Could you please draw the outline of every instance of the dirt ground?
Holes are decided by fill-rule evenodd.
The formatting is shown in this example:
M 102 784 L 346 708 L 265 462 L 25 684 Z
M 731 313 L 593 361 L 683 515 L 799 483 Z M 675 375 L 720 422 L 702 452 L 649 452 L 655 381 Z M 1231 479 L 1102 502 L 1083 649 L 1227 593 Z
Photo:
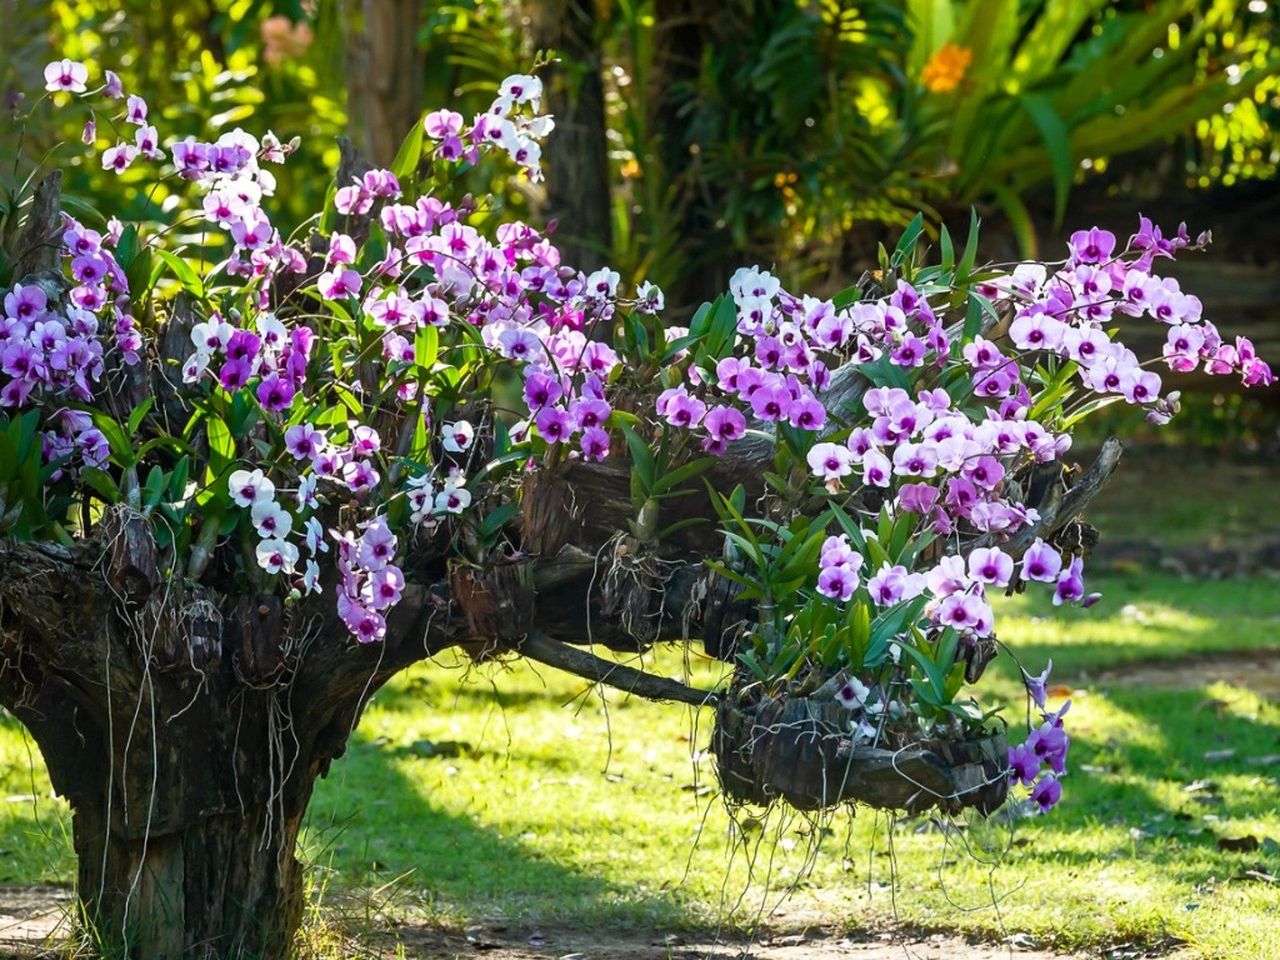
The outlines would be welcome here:
M 1154 661 L 1134 663 L 1093 675 L 1091 679 L 1102 685 L 1113 683 L 1170 689 L 1194 689 L 1220 682 L 1250 690 L 1264 698 L 1280 700 L 1280 649 L 1262 649 L 1257 650 L 1217 653 L 1165 661 Z
M 1037 949 L 1014 938 L 1004 944 L 974 943 L 946 934 L 901 930 L 837 935 L 818 927 L 810 930 L 763 935 L 753 943 L 734 939 L 716 939 L 713 935 L 683 934 L 657 935 L 640 932 L 596 931 L 565 929 L 539 930 L 522 929 L 474 930 L 463 936 L 402 928 L 400 933 L 407 957 L 425 960 L 462 960 L 473 957 L 489 960 L 730 960 L 900 960 L 1067 960 L 1065 955 Z M 1112 960 L 1136 960 L 1153 954 L 1121 946 L 1099 953 L 1084 955 Z
M 752 942 L 733 938 L 718 939 L 712 934 L 492 926 L 477 927 L 461 932 L 405 924 L 389 934 L 383 956 L 395 957 L 397 943 L 411 960 L 723 960 L 914 960 L 1069 960 L 1065 955 L 1041 950 L 1015 937 L 1002 944 L 974 943 L 949 935 L 908 930 L 872 931 L 839 936 L 817 926 L 804 930 L 802 917 L 790 918 L 787 932 L 768 932 Z M 0 959 L 43 960 L 56 956 L 68 930 L 66 919 L 72 904 L 70 890 L 56 887 L 0 887 Z M 1135 960 L 1155 956 L 1176 960 L 1177 954 L 1118 946 L 1105 951 L 1078 955 L 1107 960 Z M 370 944 L 364 943 L 353 955 L 370 956 Z

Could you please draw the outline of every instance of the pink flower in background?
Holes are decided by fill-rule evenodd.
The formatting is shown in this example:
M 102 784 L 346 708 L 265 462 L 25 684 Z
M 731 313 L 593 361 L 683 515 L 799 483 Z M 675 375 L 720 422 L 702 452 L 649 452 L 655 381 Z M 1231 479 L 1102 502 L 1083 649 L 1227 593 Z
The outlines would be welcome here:
M 1090 264 L 1103 263 L 1110 259 L 1115 248 L 1116 238 L 1112 232 L 1095 227 L 1087 231 L 1077 231 L 1070 236 L 1070 245 L 1073 261 L 1077 263 Z
M 322 273 L 316 282 L 321 295 L 330 300 L 339 300 L 358 295 L 363 281 L 355 270 L 348 268 L 337 268 Z
M 851 474 L 853 470 L 853 456 L 845 446 L 836 443 L 824 442 L 811 447 L 806 457 L 812 474 L 827 481 L 837 480 Z
M 602 461 L 608 456 L 610 446 L 609 434 L 602 428 L 594 426 L 584 429 L 580 442 L 581 451 L 585 459 L 593 461 Z
M 130 144 L 120 143 L 103 152 L 101 162 L 103 168 L 119 174 L 129 168 L 138 155 L 138 148 Z

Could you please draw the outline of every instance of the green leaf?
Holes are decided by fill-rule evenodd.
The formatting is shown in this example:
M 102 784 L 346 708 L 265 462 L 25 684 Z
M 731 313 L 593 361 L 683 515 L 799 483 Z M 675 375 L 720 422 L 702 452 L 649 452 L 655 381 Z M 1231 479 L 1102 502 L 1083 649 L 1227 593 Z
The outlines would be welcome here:
M 142 489 L 144 506 L 154 509 L 164 498 L 168 478 L 162 468 L 156 465 L 149 472 Z
M 981 333 L 983 322 L 983 310 L 977 294 L 970 293 L 963 327 L 963 341 L 967 343 L 972 341 Z
M 895 268 L 899 267 L 904 263 L 908 262 L 924 228 L 924 215 L 917 213 L 904 231 L 896 246 L 890 259 L 890 265 Z
M 961 286 L 967 284 L 974 269 L 976 261 L 980 228 L 980 221 L 976 209 L 971 207 L 971 213 L 969 230 L 964 250 L 957 265 L 954 280 L 955 286 Z
M 951 0 L 906 0 L 907 22 L 913 37 L 907 61 L 909 75 L 917 77 L 929 57 L 951 37 L 954 29 L 954 12 Z
M 151 248 L 143 248 L 133 259 L 126 271 L 126 281 L 132 298 L 136 303 L 140 295 L 150 290 L 149 284 L 152 273 L 152 264 L 154 260 Z
M 689 329 L 691 336 L 700 338 L 709 330 L 712 311 L 715 304 L 706 301 L 698 308 L 690 322 Z
M 415 365 L 429 372 L 434 366 L 439 356 L 439 330 L 433 326 L 426 326 L 418 331 L 415 338 Z
M 623 326 L 625 341 L 631 356 L 638 361 L 648 357 L 650 349 L 648 332 L 642 319 L 637 314 L 632 314 L 623 318 Z
M 204 299 L 205 293 L 202 281 L 187 261 L 169 251 L 157 247 L 153 253 L 168 267 L 184 288 L 198 298 Z
M 1045 0 L 1043 9 L 1017 50 L 1010 65 L 1011 75 L 1024 88 L 1049 75 L 1057 68 L 1063 55 L 1075 40 L 1081 28 L 1095 11 L 1107 5 L 1110 0 Z
M 131 437 L 136 435 L 143 420 L 154 404 L 154 397 L 148 395 L 130 414 L 128 420 L 128 435 Z
M 118 486 L 109 474 L 99 468 L 87 467 L 81 471 L 80 478 L 92 490 L 107 504 L 114 504 L 121 502 L 122 496 Z
M 832 299 L 832 303 L 836 310 L 840 310 L 860 301 L 862 294 L 860 289 L 855 285 L 846 288 L 837 293 Z
M 1037 258 L 1038 242 L 1033 221 L 1030 212 L 1015 191 L 1001 184 L 993 184 L 991 188 L 993 194 L 1003 209 L 1017 238 L 1022 256 L 1028 259 Z
M 745 587 L 754 587 L 756 583 L 744 575 L 733 570 L 718 562 L 709 560 L 704 562 L 705 565 L 724 578 Z
M 122 229 L 115 251 L 115 259 L 119 266 L 127 271 L 139 252 L 140 248 L 137 225 L 131 224 Z
M 425 117 L 420 117 L 402 142 L 389 169 L 403 185 L 411 184 L 416 178 L 417 168 L 422 156 Z
M 655 462 L 653 454 L 649 447 L 630 426 L 624 423 L 621 427 L 632 456 L 633 464 L 633 475 L 637 480 L 645 496 L 652 490 L 655 479 Z
M 190 456 L 184 455 L 178 460 L 170 474 L 168 492 L 170 501 L 179 501 L 185 496 L 190 470 Z
M 697 337 L 690 335 L 677 338 L 668 344 L 662 354 L 661 360 L 665 363 L 669 361 L 682 351 L 687 349 L 698 341 Z
M 865 554 L 867 550 L 866 538 L 857 522 L 837 505 L 831 504 L 830 511 L 844 532 L 849 538 L 854 548 L 859 552 Z
M 324 201 L 322 206 L 323 212 L 317 225 L 317 231 L 322 235 L 330 235 L 336 227 L 337 215 L 335 201 L 337 186 L 336 181 L 331 181 L 327 189 Z
M 137 462 L 131 438 L 114 418 L 102 411 L 95 410 L 90 412 L 94 423 L 107 440 L 113 456 L 122 466 L 129 466 Z
M 945 678 L 942 671 L 938 667 L 924 652 L 911 643 L 901 643 L 900 648 L 910 659 L 914 660 L 928 679 L 933 693 L 936 698 L 936 705 L 941 705 L 945 692 Z
M 469 485 L 476 486 L 482 481 L 488 478 L 502 467 L 521 462 L 527 460 L 529 455 L 527 451 L 520 450 L 511 452 L 494 458 L 485 463 L 477 473 L 473 479 L 469 481 Z
M 1052 168 L 1054 188 L 1054 227 L 1059 227 L 1062 222 L 1075 168 L 1069 133 L 1065 124 L 1054 108 L 1049 96 L 1045 94 L 1024 94 L 1018 100 L 1031 117 L 1041 136 Z
M 215 416 L 210 416 L 207 421 L 206 428 L 210 453 L 210 465 L 215 473 L 220 473 L 235 460 L 235 445 L 231 432 L 226 423 L 222 418 Z
M 355 419 L 359 420 L 363 418 L 364 410 L 363 404 L 355 394 L 349 389 L 339 384 L 334 384 L 333 389 L 343 404 Z
M 670 489 L 678 488 L 687 481 L 693 479 L 706 471 L 717 462 L 715 457 L 705 457 L 690 462 L 659 477 L 652 485 L 651 492 L 657 494 Z
M 706 517 L 690 517 L 679 521 L 661 529 L 656 535 L 656 539 L 660 541 L 670 537 L 675 533 L 691 527 L 710 522 Z
M 481 522 L 481 533 L 486 540 L 493 538 L 515 515 L 519 507 L 518 503 L 513 500 L 503 504 L 487 514 Z

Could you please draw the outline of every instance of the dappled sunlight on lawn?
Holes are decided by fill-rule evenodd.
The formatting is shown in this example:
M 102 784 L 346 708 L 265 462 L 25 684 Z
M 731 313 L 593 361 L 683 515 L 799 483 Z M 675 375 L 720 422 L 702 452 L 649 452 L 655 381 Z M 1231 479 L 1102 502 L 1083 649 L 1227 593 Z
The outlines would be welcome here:
M 711 716 L 608 692 L 604 703 L 579 679 L 523 664 L 466 666 L 455 659 L 411 670 L 375 697 L 347 754 L 317 788 L 304 847 L 325 883 L 347 891 L 372 891 L 422 919 L 462 923 L 489 920 L 660 928 L 715 923 L 748 924 L 802 875 L 814 840 L 822 841 L 813 867 L 786 908 L 850 927 L 897 918 L 991 936 L 1006 928 L 1056 940 L 1062 946 L 1174 935 L 1202 945 L 1202 955 L 1263 959 L 1280 939 L 1280 890 L 1255 874 L 1276 874 L 1280 836 L 1276 775 L 1280 750 L 1280 706 L 1242 686 L 1214 680 L 1171 688 L 1127 681 L 1122 664 L 1276 643 L 1280 593 L 1269 580 L 1198 584 L 1157 577 L 1135 584 L 1121 577 L 1100 583 L 1111 604 L 1086 611 L 1055 609 L 1041 598 L 1003 600 L 1001 636 L 1037 670 L 1052 656 L 1061 696 L 1070 695 L 1072 745 L 1063 803 L 1050 817 L 1010 821 L 1003 816 L 945 833 L 918 818 L 896 822 L 891 857 L 885 818 L 866 810 L 829 817 L 815 827 L 799 816 L 744 820 L 745 833 L 735 831 L 718 796 L 708 745 Z M 29 802 L 0 807 L 0 847 L 7 883 L 69 879 L 72 863 L 60 833 L 61 803 L 41 799 L 42 828 L 35 827 Z M 710 686 L 725 666 L 675 648 L 647 655 L 649 668 Z M 5 792 L 31 793 L 22 740 L 11 718 L 0 725 Z M 1015 725 L 1024 715 L 1013 670 L 1005 665 L 992 688 L 1011 704 L 1005 714 Z M 1248 846 L 1255 837 L 1257 850 L 1220 850 L 1219 839 Z M 48 784 L 37 761 L 37 792 L 47 798 Z

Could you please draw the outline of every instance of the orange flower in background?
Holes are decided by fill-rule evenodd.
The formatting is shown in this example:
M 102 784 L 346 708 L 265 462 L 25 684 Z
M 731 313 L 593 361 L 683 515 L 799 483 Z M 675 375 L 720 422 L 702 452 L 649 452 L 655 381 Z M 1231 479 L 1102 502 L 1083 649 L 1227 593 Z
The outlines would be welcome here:
M 277 15 L 265 19 L 260 27 L 263 44 L 263 56 L 269 65 L 275 66 L 289 59 L 295 59 L 303 55 L 312 42 L 313 34 L 309 25 L 304 21 L 293 23 L 288 17 Z
M 972 61 L 972 51 L 949 42 L 938 49 L 931 57 L 922 70 L 920 79 L 922 83 L 931 93 L 945 93 L 954 90 L 959 84 Z

